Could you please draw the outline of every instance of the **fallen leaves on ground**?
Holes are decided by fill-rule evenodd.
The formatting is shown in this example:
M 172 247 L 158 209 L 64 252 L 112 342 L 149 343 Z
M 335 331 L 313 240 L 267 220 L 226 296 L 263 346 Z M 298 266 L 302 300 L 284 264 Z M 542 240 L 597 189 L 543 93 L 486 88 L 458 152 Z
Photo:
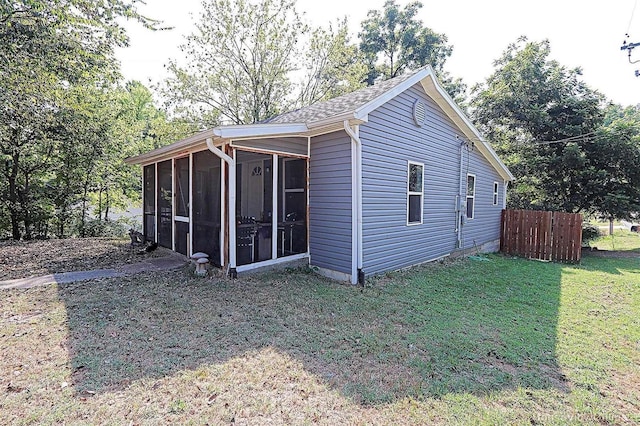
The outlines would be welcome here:
M 0 242 L 0 280 L 7 280 L 31 277 L 64 272 L 114 268 L 127 264 L 139 262 L 147 258 L 167 255 L 167 250 L 161 249 L 142 255 L 138 254 L 140 247 L 132 248 L 128 239 L 88 238 L 71 238 L 30 241 L 10 241 Z

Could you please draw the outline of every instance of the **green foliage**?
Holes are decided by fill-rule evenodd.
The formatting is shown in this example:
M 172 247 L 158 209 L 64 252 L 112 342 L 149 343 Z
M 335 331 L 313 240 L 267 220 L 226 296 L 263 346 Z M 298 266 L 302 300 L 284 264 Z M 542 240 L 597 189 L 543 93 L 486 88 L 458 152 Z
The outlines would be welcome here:
M 331 24 L 328 29 L 320 28 L 314 29 L 305 52 L 304 61 L 305 78 L 302 83 L 297 104 L 303 106 L 330 99 L 353 91 L 365 86 L 366 77 L 368 70 L 357 45 L 350 44 L 346 17 L 344 20 L 337 22 L 336 29 Z
M 632 219 L 640 210 L 640 147 L 640 109 L 636 107 L 623 108 L 617 105 L 609 105 L 605 111 L 604 124 L 599 128 L 593 143 L 585 147 L 590 160 L 588 165 L 584 169 L 586 193 L 590 195 L 590 209 L 596 212 L 606 219 Z
M 484 85 L 475 88 L 473 103 L 475 119 L 516 177 L 509 199 L 509 207 L 542 209 L 592 213 L 611 219 L 624 219 L 632 217 L 640 210 L 640 170 L 637 166 L 640 161 L 640 112 L 637 107 L 603 106 L 603 96 L 580 80 L 580 69 L 568 69 L 549 58 L 550 50 L 549 42 L 528 42 L 524 37 L 509 46 L 501 58 L 496 61 L 496 70 Z
M 97 217 L 108 219 L 109 206 L 124 204 L 124 197 L 138 194 L 139 179 L 136 172 L 121 162 L 124 157 L 138 153 L 149 145 L 148 137 L 141 135 L 137 123 L 144 123 L 161 135 L 174 136 L 166 127 L 166 119 L 153 107 L 150 93 L 140 85 L 139 91 L 146 91 L 146 108 L 155 112 L 147 118 L 134 115 L 134 108 L 126 109 L 118 100 L 134 95 L 117 87 L 118 67 L 113 54 L 115 46 L 126 46 L 127 38 L 117 21 L 121 18 L 135 19 L 152 29 L 157 23 L 141 16 L 135 10 L 135 0 L 59 0 L 46 3 L 23 0 L 0 4 L 0 216 L 2 230 L 8 223 L 13 239 L 28 239 L 53 233 L 62 238 L 77 231 L 81 236 L 90 210 L 97 210 Z M 92 193 L 100 193 L 97 207 L 90 206 Z M 76 231 L 72 223 L 80 223 Z
M 599 228 L 597 226 L 589 224 L 583 224 L 582 231 L 582 241 L 583 245 L 587 244 L 600 236 Z
M 422 21 L 417 18 L 417 14 L 423 5 L 418 1 L 413 1 L 401 9 L 395 0 L 386 0 L 382 10 L 370 10 L 362 24 L 362 30 L 359 35 L 361 40 L 360 49 L 365 56 L 368 67 L 367 83 L 371 86 L 377 78 L 389 79 L 399 75 L 408 70 L 412 70 L 430 64 L 434 69 L 447 90 L 454 98 L 464 94 L 466 87 L 460 79 L 453 79 L 443 69 L 445 63 L 452 53 L 452 46 L 448 45 L 446 35 L 437 33 L 425 26 Z
M 295 0 L 263 0 L 255 1 L 203 0 L 200 18 L 195 31 L 180 48 L 188 61 L 185 67 L 172 60 L 168 66 L 170 76 L 160 88 L 172 115 L 205 128 L 222 124 L 245 124 L 259 122 L 284 111 L 340 96 L 370 84 L 378 77 L 391 78 L 404 72 L 429 64 L 434 67 L 445 87 L 454 96 L 464 95 L 465 87 L 461 80 L 452 78 L 441 68 L 452 52 L 445 36 L 425 27 L 415 16 L 422 4 L 415 1 L 402 10 L 392 1 L 386 2 L 384 12 L 370 11 L 368 19 L 363 22 L 360 46 L 350 43 L 346 18 L 327 28 L 311 28 L 302 21 L 295 7 Z
M 603 121 L 603 96 L 590 88 L 580 79 L 581 69 L 568 69 L 557 62 L 549 59 L 550 50 L 549 41 L 529 42 L 523 37 L 515 43 L 510 45 L 496 63 L 496 70 L 484 84 L 475 88 L 472 103 L 475 121 L 494 146 L 516 178 L 509 197 L 509 207 L 560 210 L 572 212 L 589 211 L 596 207 L 595 192 L 603 192 L 602 188 L 594 186 L 592 180 L 593 168 L 605 148 L 601 145 L 602 138 L 593 138 Z
M 128 228 L 128 224 L 126 221 L 116 220 L 110 220 L 106 221 L 98 219 L 89 219 L 83 226 L 85 237 L 99 237 L 118 238 L 122 238 L 126 236 Z
M 289 107 L 289 96 L 293 87 L 287 75 L 296 68 L 295 59 L 298 55 L 298 40 L 308 29 L 301 21 L 292 0 L 263 0 L 256 2 L 245 0 L 203 0 L 202 11 L 194 32 L 180 48 L 188 59 L 188 65 L 183 69 L 174 60 L 167 65 L 171 76 L 163 85 L 162 90 L 174 115 L 192 121 L 203 127 L 213 126 L 223 122 L 237 124 L 254 123 L 270 117 Z

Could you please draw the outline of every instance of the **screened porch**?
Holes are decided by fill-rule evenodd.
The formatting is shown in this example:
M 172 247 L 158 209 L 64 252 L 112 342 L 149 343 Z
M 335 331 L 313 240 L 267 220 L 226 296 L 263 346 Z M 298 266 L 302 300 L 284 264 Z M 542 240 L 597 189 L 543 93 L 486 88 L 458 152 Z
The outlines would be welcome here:
M 229 174 L 233 168 L 210 150 L 203 150 L 145 165 L 143 172 L 143 230 L 146 239 L 188 256 L 196 252 L 203 252 L 209 255 L 210 262 L 217 266 L 228 266 L 239 271 L 263 264 L 275 263 L 282 258 L 308 253 L 308 159 L 299 155 L 293 156 L 237 148 L 228 146 L 227 150 L 235 168 L 235 185 Z M 235 198 L 235 209 L 229 209 L 229 202 Z M 236 220 L 229 222 L 229 214 L 234 214 Z M 234 245 L 227 245 L 231 235 L 234 240 Z M 235 192 L 230 190 L 230 184 L 234 184 Z M 235 251 L 235 256 L 231 256 L 231 250 Z

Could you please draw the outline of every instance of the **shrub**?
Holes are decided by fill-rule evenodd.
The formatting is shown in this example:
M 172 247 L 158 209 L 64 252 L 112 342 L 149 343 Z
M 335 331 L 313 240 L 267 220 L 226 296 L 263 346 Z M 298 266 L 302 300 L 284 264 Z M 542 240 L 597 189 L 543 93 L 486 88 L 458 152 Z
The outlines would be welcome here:
M 120 220 L 111 221 L 105 221 L 97 219 L 89 219 L 85 225 L 85 237 L 97 237 L 120 238 L 124 237 L 127 233 L 127 224 Z
M 590 224 L 584 224 L 582 230 L 582 241 L 583 245 L 586 245 L 593 240 L 600 236 L 600 232 L 598 227 L 594 225 Z

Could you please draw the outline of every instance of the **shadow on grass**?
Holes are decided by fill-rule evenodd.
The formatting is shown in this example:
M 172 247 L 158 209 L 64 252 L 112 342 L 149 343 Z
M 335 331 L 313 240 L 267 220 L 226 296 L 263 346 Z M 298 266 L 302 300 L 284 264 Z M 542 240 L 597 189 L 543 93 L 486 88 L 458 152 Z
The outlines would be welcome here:
M 487 261 L 458 261 L 448 265 L 432 265 L 371 280 L 369 287 L 362 289 L 336 284 L 303 271 L 258 275 L 233 282 L 193 278 L 183 271 L 59 286 L 59 295 L 68 313 L 69 345 L 75 390 L 102 392 L 121 389 L 137 379 L 162 377 L 187 369 L 223 362 L 253 350 L 270 346 L 303 362 L 306 369 L 343 394 L 364 405 L 385 403 L 404 397 L 439 397 L 449 393 L 481 394 L 519 386 L 538 389 L 555 388 L 565 391 L 566 381 L 555 360 L 556 332 L 562 266 L 493 256 Z
M 608 252 L 586 252 L 583 256 L 580 268 L 595 272 L 598 271 L 614 275 L 619 275 L 623 272 L 629 272 L 636 273 L 640 272 L 640 252 L 636 255 L 632 255 L 628 252 L 620 252 L 610 251 Z

